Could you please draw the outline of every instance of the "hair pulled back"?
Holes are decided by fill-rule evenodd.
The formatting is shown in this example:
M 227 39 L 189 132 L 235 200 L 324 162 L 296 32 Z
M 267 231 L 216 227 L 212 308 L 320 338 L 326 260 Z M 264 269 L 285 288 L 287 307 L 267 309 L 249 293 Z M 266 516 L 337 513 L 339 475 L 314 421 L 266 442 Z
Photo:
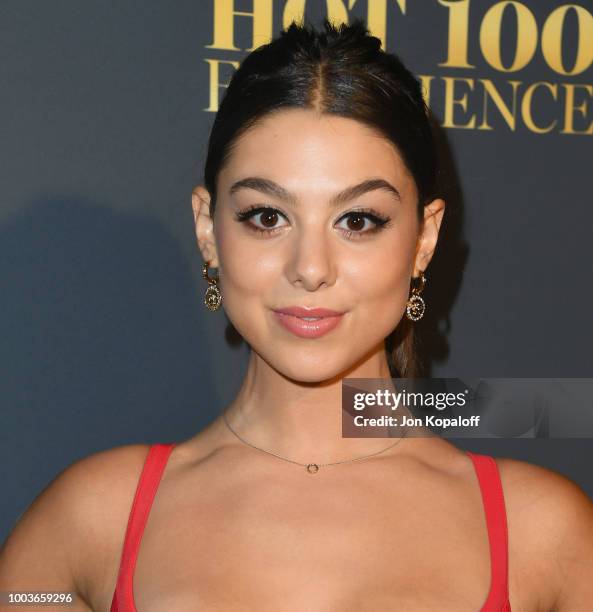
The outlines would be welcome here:
M 417 211 L 419 222 L 423 220 L 423 207 L 436 197 L 437 156 L 426 103 L 423 97 L 420 83 L 396 55 L 382 50 L 380 39 L 370 34 L 362 19 L 356 19 L 350 24 L 335 25 L 325 19 L 321 30 L 310 25 L 293 23 L 270 42 L 257 48 L 245 57 L 233 75 L 222 99 L 211 129 L 204 171 L 204 184 L 210 195 L 210 213 L 213 218 L 216 205 L 218 175 L 229 159 L 240 137 L 260 120 L 277 111 L 293 108 L 311 109 L 320 113 L 355 119 L 378 132 L 395 146 L 414 180 L 418 194 Z M 392 376 L 411 377 L 417 376 L 419 364 L 415 346 L 413 324 L 405 316 L 384 343 Z

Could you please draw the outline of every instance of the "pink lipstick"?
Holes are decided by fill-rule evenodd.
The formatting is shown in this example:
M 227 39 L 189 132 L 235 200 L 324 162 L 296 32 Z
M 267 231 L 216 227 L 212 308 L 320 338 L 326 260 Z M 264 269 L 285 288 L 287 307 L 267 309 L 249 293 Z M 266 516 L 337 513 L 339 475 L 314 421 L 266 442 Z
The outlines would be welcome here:
M 336 327 L 342 319 L 344 312 L 321 308 L 306 308 L 293 306 L 288 308 L 274 309 L 274 315 L 279 322 L 289 331 L 295 335 L 304 338 L 317 338 L 324 335 Z

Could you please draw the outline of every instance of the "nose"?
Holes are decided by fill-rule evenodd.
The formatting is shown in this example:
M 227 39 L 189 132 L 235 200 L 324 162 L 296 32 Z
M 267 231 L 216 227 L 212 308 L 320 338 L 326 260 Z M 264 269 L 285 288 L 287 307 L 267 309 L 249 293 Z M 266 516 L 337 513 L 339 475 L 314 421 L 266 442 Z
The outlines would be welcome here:
M 332 286 L 335 281 L 335 268 L 331 245 L 329 239 L 322 234 L 323 228 L 318 231 L 305 232 L 295 241 L 288 265 L 287 275 L 292 284 L 300 286 L 308 291 L 314 291 L 323 286 Z

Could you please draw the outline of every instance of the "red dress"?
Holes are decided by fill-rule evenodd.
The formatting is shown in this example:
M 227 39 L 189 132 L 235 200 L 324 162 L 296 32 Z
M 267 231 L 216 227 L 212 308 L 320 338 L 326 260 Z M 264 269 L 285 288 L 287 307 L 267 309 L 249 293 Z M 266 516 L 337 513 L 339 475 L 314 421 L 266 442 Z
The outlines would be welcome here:
M 486 601 L 479 612 L 511 612 L 508 591 L 508 542 L 506 513 L 502 488 L 497 465 L 493 457 L 466 451 L 473 462 L 480 487 L 487 525 L 490 549 L 491 585 Z M 132 589 L 133 575 L 142 535 L 162 474 L 175 443 L 153 444 L 149 450 L 138 483 L 128 522 L 116 586 L 112 601 L 111 612 L 136 612 Z

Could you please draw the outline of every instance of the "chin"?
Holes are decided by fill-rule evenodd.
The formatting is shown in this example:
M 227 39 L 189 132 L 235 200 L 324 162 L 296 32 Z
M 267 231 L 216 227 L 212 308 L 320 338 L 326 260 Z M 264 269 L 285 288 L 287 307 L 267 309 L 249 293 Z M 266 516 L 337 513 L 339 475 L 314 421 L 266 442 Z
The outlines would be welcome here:
M 291 368 L 289 371 L 283 370 L 278 370 L 287 378 L 299 383 L 309 383 L 313 384 L 318 383 L 329 382 L 341 378 L 341 370 L 329 370 L 325 373 L 318 370 L 320 369 L 308 369 L 304 368 L 300 369 Z
M 272 358 L 269 362 L 271 366 L 284 376 L 297 382 L 308 383 L 319 383 L 336 379 L 341 377 L 344 372 L 347 371 L 349 364 L 343 361 L 343 356 L 346 352 L 342 352 L 342 356 L 334 358 L 330 355 L 325 355 L 323 359 L 319 359 L 318 354 L 315 357 L 307 356 L 306 352 L 300 352 L 294 349 L 292 352 L 286 351 L 282 357 L 278 359 Z

